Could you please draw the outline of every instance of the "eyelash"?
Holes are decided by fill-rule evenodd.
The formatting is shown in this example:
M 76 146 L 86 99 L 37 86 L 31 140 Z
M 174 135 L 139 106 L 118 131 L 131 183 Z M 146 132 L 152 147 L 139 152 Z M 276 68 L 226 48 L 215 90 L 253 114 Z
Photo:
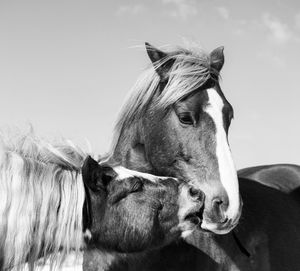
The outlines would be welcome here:
M 132 187 L 130 191 L 131 193 L 136 192 L 138 192 L 142 190 L 143 186 L 144 185 L 140 182 L 136 182 Z
M 189 125 L 193 125 L 194 123 L 193 119 L 191 115 L 187 113 L 182 113 L 184 114 L 179 114 L 178 116 L 179 120 L 182 124 Z

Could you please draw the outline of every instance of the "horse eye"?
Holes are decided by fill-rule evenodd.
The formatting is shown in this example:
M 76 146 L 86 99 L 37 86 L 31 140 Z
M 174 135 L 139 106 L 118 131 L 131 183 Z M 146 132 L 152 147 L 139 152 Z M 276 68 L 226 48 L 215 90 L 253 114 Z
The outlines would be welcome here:
M 183 114 L 179 114 L 179 116 L 178 117 L 180 122 L 187 125 L 193 125 L 194 123 L 193 119 L 191 115 L 192 114 L 185 113 Z

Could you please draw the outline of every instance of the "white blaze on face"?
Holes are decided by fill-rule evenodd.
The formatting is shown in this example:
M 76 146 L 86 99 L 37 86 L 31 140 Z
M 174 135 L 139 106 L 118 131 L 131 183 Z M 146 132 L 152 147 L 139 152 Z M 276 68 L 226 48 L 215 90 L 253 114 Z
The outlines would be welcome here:
M 117 179 L 119 180 L 123 180 L 129 178 L 138 177 L 149 180 L 150 181 L 154 183 L 157 183 L 159 179 L 160 180 L 166 179 L 170 179 L 170 177 L 166 177 L 156 176 L 151 174 L 139 172 L 140 171 L 131 170 L 121 166 L 116 166 L 118 167 L 114 167 L 113 169 L 118 175 Z M 173 178 L 175 182 L 177 179 Z
M 237 219 L 240 214 L 240 206 L 239 187 L 236 169 L 235 168 L 227 140 L 227 136 L 223 124 L 223 115 L 222 111 L 224 104 L 222 99 L 215 89 L 207 89 L 208 97 L 208 104 L 206 108 L 205 107 L 205 112 L 210 115 L 214 122 L 216 130 L 216 155 L 218 163 L 219 170 L 220 180 L 227 194 L 229 202 L 229 206 L 225 213 L 226 217 L 234 221 Z

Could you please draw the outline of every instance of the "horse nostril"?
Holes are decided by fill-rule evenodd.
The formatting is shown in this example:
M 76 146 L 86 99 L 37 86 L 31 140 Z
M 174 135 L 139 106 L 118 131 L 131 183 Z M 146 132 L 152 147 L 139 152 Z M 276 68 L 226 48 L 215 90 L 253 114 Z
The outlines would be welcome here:
M 223 204 L 223 200 L 222 200 L 218 198 L 213 200 L 213 205 L 221 207 L 220 206 Z
M 226 216 L 221 222 L 221 224 L 226 224 L 228 220 L 228 218 Z
M 196 188 L 192 187 L 190 187 L 189 192 L 190 196 L 195 199 L 200 201 L 204 201 L 204 193 L 200 190 Z
M 224 224 L 228 221 L 228 219 L 226 215 L 226 211 L 228 207 L 228 204 L 226 198 L 216 197 L 218 198 L 214 198 L 212 202 L 212 206 L 215 214 L 218 219 L 219 223 Z
M 225 212 L 228 207 L 229 203 L 226 197 L 217 197 L 212 200 L 213 207 L 216 208 L 220 209 Z

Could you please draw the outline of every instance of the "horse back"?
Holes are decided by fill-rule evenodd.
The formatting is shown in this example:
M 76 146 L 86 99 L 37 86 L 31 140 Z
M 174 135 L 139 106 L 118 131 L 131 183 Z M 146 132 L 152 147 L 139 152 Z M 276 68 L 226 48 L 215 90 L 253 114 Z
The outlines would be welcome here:
M 267 186 L 274 188 L 283 192 L 289 193 L 298 187 L 300 187 L 300 166 L 291 164 L 276 164 L 272 165 L 265 165 L 245 168 L 238 171 L 238 176 L 241 178 L 246 178 L 260 183 Z

